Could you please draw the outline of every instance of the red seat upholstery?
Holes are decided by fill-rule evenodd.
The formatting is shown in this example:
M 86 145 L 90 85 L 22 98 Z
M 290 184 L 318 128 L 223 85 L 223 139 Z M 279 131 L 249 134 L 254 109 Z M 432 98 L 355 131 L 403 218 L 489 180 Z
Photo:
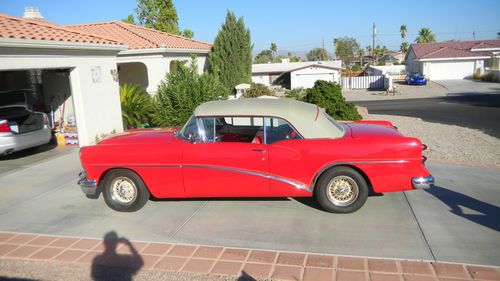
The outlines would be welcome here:
M 262 142 L 262 138 L 260 136 L 256 135 L 253 139 L 251 143 L 260 144 L 264 143 Z

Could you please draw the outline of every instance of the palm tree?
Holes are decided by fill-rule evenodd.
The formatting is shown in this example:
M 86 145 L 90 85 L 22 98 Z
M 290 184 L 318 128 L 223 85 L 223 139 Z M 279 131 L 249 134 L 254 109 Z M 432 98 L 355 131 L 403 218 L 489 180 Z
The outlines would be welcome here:
M 406 42 L 402 42 L 402 44 L 400 46 L 400 50 L 403 54 L 403 56 L 404 58 L 408 50 L 408 43 Z
M 358 52 L 358 53 L 360 60 L 360 67 L 363 67 L 363 65 L 364 51 L 361 47 Z
M 149 94 L 141 89 L 139 85 L 135 84 L 125 84 L 120 87 L 120 97 L 122 113 L 122 117 L 124 128 L 129 128 L 140 127 L 142 123 L 147 123 L 150 115 L 153 112 L 151 98 Z
M 415 38 L 415 42 L 420 43 L 427 43 L 434 42 L 436 41 L 436 37 L 429 28 L 425 27 L 420 30 L 416 39 Z
M 406 40 L 407 28 L 408 27 L 404 24 L 400 26 L 400 31 L 403 42 L 407 41 Z
M 275 43 L 271 43 L 271 45 L 270 49 L 272 53 L 273 58 L 275 53 L 276 53 L 277 49 L 277 45 Z

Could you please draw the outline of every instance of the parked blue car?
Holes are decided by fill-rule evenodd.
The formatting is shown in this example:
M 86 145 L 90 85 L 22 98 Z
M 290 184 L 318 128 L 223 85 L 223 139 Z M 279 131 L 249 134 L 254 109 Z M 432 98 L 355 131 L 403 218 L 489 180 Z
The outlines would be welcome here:
M 427 81 L 424 75 L 421 73 L 415 72 L 417 73 L 413 73 L 406 76 L 406 78 L 405 78 L 408 85 L 426 85 L 427 83 Z

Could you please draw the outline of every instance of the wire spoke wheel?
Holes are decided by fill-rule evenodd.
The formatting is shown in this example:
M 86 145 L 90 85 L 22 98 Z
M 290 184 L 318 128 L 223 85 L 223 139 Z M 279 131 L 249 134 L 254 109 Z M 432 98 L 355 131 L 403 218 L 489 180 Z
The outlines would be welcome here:
M 111 199 L 117 203 L 121 205 L 128 205 L 134 202 L 137 197 L 137 188 L 134 182 L 130 179 L 126 177 L 116 177 L 111 183 Z
M 359 191 L 358 185 L 354 179 L 348 176 L 343 175 L 332 178 L 328 183 L 327 188 L 327 192 L 328 198 L 334 205 L 341 206 L 348 206 L 355 202 L 358 197 Z

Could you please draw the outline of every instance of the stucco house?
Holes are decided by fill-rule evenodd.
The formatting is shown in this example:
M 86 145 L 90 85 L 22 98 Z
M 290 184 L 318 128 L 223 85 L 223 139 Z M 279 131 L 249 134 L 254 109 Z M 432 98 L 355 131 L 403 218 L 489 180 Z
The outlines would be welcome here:
M 341 63 L 340 59 L 335 61 L 298 62 L 269 63 L 265 64 L 252 64 L 252 82 L 262 84 L 267 86 L 276 85 L 280 85 L 285 88 L 289 89 L 302 88 L 311 88 L 317 80 L 323 80 L 340 83 L 340 75 Z
M 169 70 L 173 61 L 189 61 L 192 54 L 196 55 L 200 73 L 205 68 L 206 58 L 211 46 L 205 43 L 144 28 L 116 22 L 63 26 L 44 21 L 39 12 L 31 10 L 24 14 L 32 18 L 23 18 L 0 14 L 0 97 L 6 91 L 23 90 L 35 99 L 34 109 L 47 113 L 54 130 L 58 129 L 64 136 L 73 138 L 71 144 L 75 144 L 74 137 L 80 146 L 92 144 L 99 135 L 123 131 L 119 93 L 119 83 L 138 83 L 151 94 L 155 92 L 158 84 Z
M 492 58 L 497 57 L 500 52 L 500 40 L 476 40 L 474 41 L 455 41 L 420 44 L 411 44 L 406 57 L 407 65 L 407 71 L 411 73 L 416 72 L 422 72 L 428 79 L 435 80 L 460 79 L 470 77 L 476 72 L 483 73 L 486 67 L 490 67 L 494 60 Z

